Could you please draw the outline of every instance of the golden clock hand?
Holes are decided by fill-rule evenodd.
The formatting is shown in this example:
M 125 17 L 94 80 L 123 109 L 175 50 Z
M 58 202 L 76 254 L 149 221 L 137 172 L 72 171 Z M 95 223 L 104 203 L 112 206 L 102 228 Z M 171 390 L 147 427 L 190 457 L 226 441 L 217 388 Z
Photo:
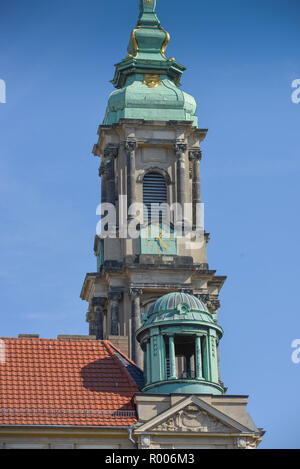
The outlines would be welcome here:
M 163 241 L 160 237 L 158 237 L 154 239 L 159 242 L 162 246 L 164 250 L 167 250 L 167 247 Z
M 163 235 L 164 237 L 165 232 L 164 231 L 160 233 L 159 239 L 161 243 L 164 248 L 164 250 L 167 250 L 167 246 L 166 245 L 162 239 Z
M 165 251 L 166 249 L 167 251 L 167 246 L 166 245 L 161 238 L 160 241 Z

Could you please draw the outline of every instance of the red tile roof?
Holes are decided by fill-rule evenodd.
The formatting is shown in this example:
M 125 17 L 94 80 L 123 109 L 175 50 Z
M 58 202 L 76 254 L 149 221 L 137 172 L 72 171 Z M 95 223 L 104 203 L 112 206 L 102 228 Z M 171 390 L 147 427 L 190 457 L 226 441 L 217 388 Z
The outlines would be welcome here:
M 138 389 L 137 385 L 117 355 L 117 350 L 107 341 L 85 340 L 13 339 L 4 338 L 0 340 L 0 425 L 24 425 L 109 426 L 118 427 L 132 425 L 137 420 L 132 399 Z

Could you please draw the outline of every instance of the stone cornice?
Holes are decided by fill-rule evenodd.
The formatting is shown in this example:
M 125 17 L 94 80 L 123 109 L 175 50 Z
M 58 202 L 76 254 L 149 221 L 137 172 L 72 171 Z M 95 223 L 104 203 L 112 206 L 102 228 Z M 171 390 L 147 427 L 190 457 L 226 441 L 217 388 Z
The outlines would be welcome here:
M 192 149 L 203 141 L 207 133 L 207 129 L 199 129 L 194 127 L 192 121 L 146 121 L 142 119 L 121 119 L 117 124 L 109 125 L 100 125 L 98 129 L 98 134 L 99 136 L 98 143 L 93 146 L 93 154 L 98 157 L 103 157 L 106 142 L 113 145 L 118 145 L 123 138 L 131 140 L 128 135 L 135 132 L 135 129 L 146 128 L 150 128 L 154 130 L 172 130 L 177 135 L 180 133 L 184 133 L 188 140 L 188 146 Z M 175 134 L 174 139 L 166 138 L 136 138 L 138 145 L 146 147 L 164 146 L 166 148 L 174 149 L 174 144 Z
M 83 300 L 89 301 L 92 294 L 92 289 L 97 278 L 99 279 L 103 277 L 102 273 L 87 273 L 82 288 L 81 292 L 80 297 Z
M 208 286 L 211 287 L 217 287 L 218 289 L 218 291 L 220 291 L 224 284 L 227 278 L 226 276 L 215 276 L 208 282 Z

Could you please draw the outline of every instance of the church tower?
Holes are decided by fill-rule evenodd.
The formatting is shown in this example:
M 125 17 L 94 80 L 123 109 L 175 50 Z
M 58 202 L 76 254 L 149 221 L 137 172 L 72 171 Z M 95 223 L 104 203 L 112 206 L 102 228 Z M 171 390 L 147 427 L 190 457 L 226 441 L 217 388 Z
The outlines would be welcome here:
M 180 82 L 185 67 L 166 55 L 166 48 L 170 39 L 169 33 L 162 28 L 156 13 L 156 0 L 141 0 L 138 22 L 131 34 L 127 56 L 118 64 L 112 82 L 116 89 L 109 98 L 104 120 L 98 131 L 99 139 L 93 150 L 94 155 L 101 158 L 100 170 L 102 215 L 104 220 L 106 213 L 104 209 L 108 203 L 116 209 L 115 227 L 109 228 L 103 223 L 96 236 L 94 248 L 98 261 L 97 273 L 87 274 L 80 297 L 89 303 L 87 318 L 91 334 L 100 339 L 109 339 L 143 369 L 144 365 L 142 349 L 136 339 L 136 333 L 142 324 L 142 318 L 160 297 L 173 292 L 195 295 L 216 321 L 220 304 L 218 296 L 226 277 L 216 275 L 207 265 L 206 246 L 209 238 L 202 228 L 201 207 L 200 163 L 202 154 L 200 146 L 208 130 L 198 128 L 195 98 L 182 90 Z M 131 226 L 136 227 L 137 234 L 132 236 L 126 233 Z M 190 230 L 181 230 L 183 225 Z M 219 346 L 217 336 L 216 353 Z M 139 224 L 135 221 L 139 214 Z
M 227 277 L 217 275 L 208 265 L 206 248 L 209 238 L 203 227 L 200 169 L 202 156 L 201 143 L 206 138 L 207 130 L 198 127 L 195 98 L 181 89 L 180 81 L 185 68 L 173 58 L 168 58 L 165 51 L 171 36 L 161 26 L 156 13 L 156 0 L 139 0 L 140 12 L 137 24 L 131 34 L 127 56 L 118 64 L 112 82 L 116 90 L 110 95 L 103 123 L 98 130 L 99 139 L 93 150 L 94 155 L 100 158 L 101 198 L 100 217 L 94 249 L 97 260 L 97 272 L 87 274 L 80 296 L 89 304 L 87 316 L 90 335 L 111 341 L 144 372 L 144 381 L 135 397 L 139 420 L 131 429 L 131 435 L 138 448 L 256 448 L 263 436 L 263 430 L 257 428 L 246 411 L 248 396 L 229 396 L 220 378 L 219 343 L 224 333 L 218 321 L 219 293 Z

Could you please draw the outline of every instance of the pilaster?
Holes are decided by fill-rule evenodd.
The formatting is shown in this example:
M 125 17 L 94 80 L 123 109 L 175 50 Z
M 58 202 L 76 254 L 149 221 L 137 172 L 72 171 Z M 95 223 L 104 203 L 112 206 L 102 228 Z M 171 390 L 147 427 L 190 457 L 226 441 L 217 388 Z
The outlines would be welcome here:
M 110 305 L 111 326 L 110 331 L 111 329 L 111 335 L 114 336 L 120 336 L 120 319 L 119 304 L 122 298 L 122 292 L 118 291 L 115 292 L 113 291 L 109 293 Z
M 131 316 L 131 338 L 132 342 L 131 346 L 132 354 L 132 359 L 136 364 L 138 366 L 142 369 L 144 368 L 143 359 L 143 352 L 136 338 L 136 334 L 137 330 L 141 328 L 141 310 L 140 301 L 142 293 L 142 289 L 136 288 L 130 288 L 131 300 L 131 309 L 132 307 Z
M 189 158 L 191 162 L 192 160 L 193 166 L 193 177 L 192 188 L 193 197 L 192 195 L 193 211 L 193 226 L 196 226 L 197 222 L 197 210 L 201 201 L 201 191 L 200 168 L 200 162 L 202 158 L 202 153 L 200 149 L 194 149 L 189 152 Z
M 104 336 L 104 323 L 105 307 L 107 302 L 107 298 L 105 297 L 94 297 L 92 300 L 92 306 L 94 310 L 93 330 L 94 334 L 92 335 L 95 335 L 97 340 L 103 340 Z
M 181 206 L 183 211 L 186 199 L 186 195 L 185 178 L 186 174 L 185 161 L 185 154 L 187 150 L 187 144 L 182 140 L 177 140 L 175 144 L 175 150 L 177 158 L 177 201 Z
M 110 144 L 105 148 L 104 154 L 105 168 L 105 201 L 110 204 L 115 205 L 116 199 L 115 175 L 115 159 L 118 154 L 118 147 L 114 145 Z
M 136 201 L 136 165 L 135 156 L 137 145 L 137 141 L 130 139 L 132 140 L 127 140 L 125 144 L 125 148 L 127 152 L 127 188 L 128 206 L 128 210 Z M 132 214 L 128 214 L 128 219 L 131 219 L 135 216 Z

